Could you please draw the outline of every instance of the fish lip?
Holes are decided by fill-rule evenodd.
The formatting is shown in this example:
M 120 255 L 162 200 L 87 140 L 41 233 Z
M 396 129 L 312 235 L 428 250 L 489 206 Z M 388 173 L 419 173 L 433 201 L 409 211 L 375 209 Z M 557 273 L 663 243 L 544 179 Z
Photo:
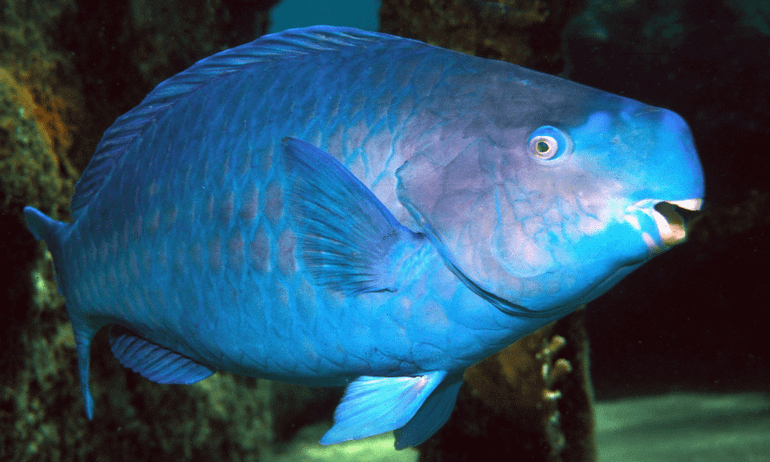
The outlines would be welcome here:
M 629 216 L 636 212 L 641 212 L 653 219 L 663 246 L 659 244 L 645 232 L 643 237 L 648 246 L 653 253 L 659 253 L 686 240 L 687 234 L 685 219 L 677 212 L 678 208 L 693 212 L 699 211 L 703 204 L 703 198 L 689 198 L 691 199 L 677 200 L 647 199 L 636 202 L 627 208 Z M 634 226 L 641 230 L 637 221 Z

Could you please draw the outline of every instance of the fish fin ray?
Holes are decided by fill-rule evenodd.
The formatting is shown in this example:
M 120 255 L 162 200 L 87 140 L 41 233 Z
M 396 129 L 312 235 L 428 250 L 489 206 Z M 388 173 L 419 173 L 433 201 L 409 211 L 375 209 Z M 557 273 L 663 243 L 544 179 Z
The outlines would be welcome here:
M 446 376 L 446 371 L 432 371 L 419 376 L 395 377 L 383 377 L 361 376 L 348 386 L 343 397 L 334 414 L 334 426 L 321 437 L 320 443 L 326 445 L 363 438 L 400 428 L 409 422 L 427 398 Z
M 390 264 L 390 255 L 402 245 L 417 241 L 419 237 L 400 224 L 391 213 L 364 184 L 359 181 L 346 167 L 326 152 L 304 141 L 293 138 L 284 138 L 284 151 L 283 166 L 287 176 L 289 209 L 293 220 L 297 223 L 299 247 L 303 260 L 316 281 L 333 289 L 349 293 L 358 293 L 397 290 L 395 273 Z
M 89 383 L 90 353 L 90 349 L 93 338 L 96 332 L 95 330 L 73 322 L 72 325 L 75 339 L 80 389 L 86 415 L 89 420 L 93 420 L 94 408 L 94 401 L 90 392 Z
M 261 37 L 252 42 L 226 50 L 201 60 L 186 70 L 162 82 L 137 106 L 117 119 L 103 135 L 92 158 L 75 187 L 75 192 L 71 199 L 70 210 L 72 217 L 76 219 L 97 194 L 116 164 L 142 134 L 179 102 L 192 95 L 208 83 L 256 64 L 299 57 L 304 55 L 326 51 L 332 51 L 348 47 L 364 47 L 371 43 L 409 40 L 383 34 L 347 28 L 324 26 L 317 26 L 300 29 L 289 30 Z
M 157 383 L 168 384 L 192 384 L 211 376 L 215 370 L 194 361 L 180 354 L 151 342 L 118 325 L 111 325 L 109 343 L 113 353 L 122 365 Z
M 462 373 L 457 376 L 447 377 L 428 397 L 417 412 L 406 425 L 394 431 L 395 439 L 395 449 L 400 450 L 421 444 L 438 431 L 448 420 L 453 410 L 462 381 Z

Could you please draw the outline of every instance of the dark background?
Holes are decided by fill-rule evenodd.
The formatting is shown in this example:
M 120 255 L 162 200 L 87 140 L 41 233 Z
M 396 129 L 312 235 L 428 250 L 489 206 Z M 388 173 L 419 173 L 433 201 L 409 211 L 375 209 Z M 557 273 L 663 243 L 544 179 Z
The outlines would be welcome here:
M 768 242 L 768 181 L 770 177 L 770 150 L 767 146 L 770 117 L 770 38 L 760 32 L 770 27 L 767 14 L 757 7 L 739 11 L 727 7 L 727 1 L 632 2 L 607 12 L 593 6 L 569 27 L 566 43 L 569 79 L 679 112 L 691 126 L 706 175 L 706 201 L 704 217 L 693 224 L 690 241 L 651 261 L 591 305 L 587 311 L 594 385 L 598 399 L 679 390 L 720 391 L 767 390 L 770 383 L 770 349 L 768 345 L 768 278 L 766 264 L 770 252 Z

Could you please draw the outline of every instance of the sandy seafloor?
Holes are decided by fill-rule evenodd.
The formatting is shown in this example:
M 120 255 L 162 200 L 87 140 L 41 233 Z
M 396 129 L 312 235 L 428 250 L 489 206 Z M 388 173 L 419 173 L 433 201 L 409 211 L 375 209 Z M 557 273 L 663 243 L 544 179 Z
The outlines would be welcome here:
M 672 393 L 663 395 L 631 398 L 596 403 L 596 432 L 600 462 L 770 462 L 770 395 L 758 393 L 716 394 Z M 306 428 L 286 451 L 273 457 L 270 462 L 287 462 L 299 460 L 311 462 L 356 462 L 364 460 L 371 462 L 417 462 L 419 455 L 415 449 L 396 451 L 393 447 L 393 435 L 389 433 L 357 441 L 324 447 L 316 442 L 327 428 L 321 425 Z
M 686 461 L 711 462 L 724 461 L 747 462 L 770 461 L 770 396 L 758 393 L 726 394 L 719 395 L 675 393 L 657 396 L 640 397 L 600 403 L 595 407 L 597 423 L 597 438 L 600 462 L 621 462 Z

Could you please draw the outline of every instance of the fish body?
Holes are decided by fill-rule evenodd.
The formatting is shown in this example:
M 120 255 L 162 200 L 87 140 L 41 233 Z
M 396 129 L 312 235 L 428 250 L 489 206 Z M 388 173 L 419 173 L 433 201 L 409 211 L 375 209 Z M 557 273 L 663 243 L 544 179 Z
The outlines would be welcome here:
M 598 296 L 637 267 L 685 237 L 675 206 L 697 210 L 704 192 L 702 171 L 687 124 L 672 112 L 505 63 L 468 56 L 406 39 L 352 29 L 320 26 L 277 33 L 207 58 L 163 83 L 105 133 L 71 200 L 73 224 L 55 222 L 29 206 L 24 212 L 32 233 L 48 244 L 76 338 L 82 392 L 89 419 L 94 405 L 87 386 L 90 343 L 97 330 L 110 324 L 110 346 L 122 364 L 159 383 L 195 383 L 219 370 L 308 385 L 349 385 L 322 444 L 328 444 L 395 430 L 397 448 L 419 444 L 441 427 L 451 413 L 465 368 Z

